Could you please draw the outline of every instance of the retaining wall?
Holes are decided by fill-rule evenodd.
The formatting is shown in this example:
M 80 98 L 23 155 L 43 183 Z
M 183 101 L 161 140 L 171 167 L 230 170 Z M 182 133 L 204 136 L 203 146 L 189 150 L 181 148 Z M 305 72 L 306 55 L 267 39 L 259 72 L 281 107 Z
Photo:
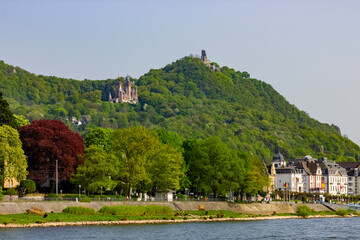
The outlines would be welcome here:
M 11 214 L 24 213 L 28 209 L 35 208 L 39 208 L 46 212 L 62 212 L 63 209 L 69 206 L 80 206 L 92 208 L 98 211 L 101 207 L 105 206 L 128 205 L 157 205 L 168 206 L 175 210 L 198 210 L 199 205 L 204 206 L 205 210 L 226 210 L 243 213 L 268 215 L 274 212 L 279 213 L 293 213 L 296 211 L 296 207 L 301 204 L 273 202 L 269 204 L 263 203 L 240 204 L 228 202 L 198 202 L 194 201 L 184 202 L 179 201 L 173 202 L 121 202 L 103 201 L 86 203 L 71 201 L 41 201 L 27 202 L 15 201 L 13 202 L 4 202 L 0 203 L 0 214 Z M 316 211 L 329 211 L 329 209 L 320 204 L 307 204 L 310 208 Z

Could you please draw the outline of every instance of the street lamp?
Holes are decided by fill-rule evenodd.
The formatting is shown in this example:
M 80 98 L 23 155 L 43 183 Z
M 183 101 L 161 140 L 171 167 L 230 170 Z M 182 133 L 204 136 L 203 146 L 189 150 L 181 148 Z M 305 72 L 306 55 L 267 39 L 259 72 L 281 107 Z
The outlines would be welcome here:
M 58 160 L 56 160 L 56 195 L 58 195 Z
M 101 194 L 102 196 L 102 191 L 103 187 L 101 185 Z
M 79 201 L 80 199 L 81 187 L 81 185 L 79 185 Z

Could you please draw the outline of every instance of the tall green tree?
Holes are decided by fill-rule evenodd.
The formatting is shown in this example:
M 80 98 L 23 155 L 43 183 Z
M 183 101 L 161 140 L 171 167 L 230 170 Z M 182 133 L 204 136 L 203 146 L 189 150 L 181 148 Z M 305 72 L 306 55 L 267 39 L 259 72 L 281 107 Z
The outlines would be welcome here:
M 19 125 L 18 124 L 16 119 L 10 110 L 8 102 L 2 97 L 2 93 L 0 91 L 0 126 L 1 126 L 5 124 L 13 128 L 17 129 Z
M 19 182 L 24 179 L 25 179 L 28 173 L 26 169 L 27 169 L 27 163 L 19 136 L 18 132 L 13 128 L 7 125 L 2 125 L 0 128 L 0 184 L 2 187 L 5 181 L 10 181 L 15 178 Z
M 120 171 L 120 164 L 117 158 L 113 155 L 106 152 L 101 146 L 92 145 L 85 149 L 84 154 L 80 158 L 84 163 L 77 168 L 77 173 L 72 176 L 71 182 L 77 185 L 81 185 L 85 189 L 86 189 L 91 193 L 95 192 L 99 192 L 102 187 L 105 190 L 113 190 L 117 185 L 118 176 Z
M 176 149 L 170 146 L 161 143 L 158 138 L 156 133 L 145 129 L 143 126 L 135 127 L 134 126 L 127 129 L 116 129 L 113 135 L 112 150 L 120 162 L 120 168 L 119 181 L 125 184 L 129 195 L 136 186 L 140 191 L 151 190 L 155 188 L 162 189 L 168 189 L 166 188 L 179 189 L 179 180 L 182 175 L 181 167 L 183 159 L 181 153 Z
M 231 168 L 233 162 L 237 160 L 225 143 L 223 143 L 219 137 L 211 137 L 199 142 L 190 153 L 191 158 L 189 161 L 188 159 L 190 180 L 197 190 L 198 192 L 199 189 L 208 193 L 213 193 L 215 197 L 219 194 L 224 194 L 230 190 L 232 177 L 235 174 Z
M 90 133 L 86 135 L 85 140 L 85 145 L 86 147 L 90 147 L 92 145 L 98 146 L 104 149 L 106 152 L 110 151 L 111 147 L 112 136 L 114 132 L 114 130 L 110 129 L 106 129 L 98 127 L 94 129 L 90 131 Z
M 244 195 L 251 196 L 256 195 L 264 191 L 264 188 L 270 184 L 268 175 L 266 173 L 264 166 L 260 160 L 253 156 L 247 159 L 246 163 L 247 167 L 244 180 L 240 186 L 240 190 L 241 196 L 242 198 Z
M 163 144 L 158 150 L 158 152 L 153 159 L 152 157 L 148 165 L 148 169 L 150 176 L 152 189 L 159 189 L 165 191 L 169 189 L 176 190 L 180 189 L 180 181 L 184 174 L 182 170 L 183 160 L 183 156 L 179 150 L 171 146 Z
M 143 182 L 150 183 L 151 180 L 149 174 L 146 170 L 146 164 L 154 158 L 159 152 L 160 143 L 155 134 L 147 130 L 143 126 L 135 127 L 134 126 L 127 129 L 121 129 L 115 130 L 113 137 L 112 148 L 118 158 L 121 162 L 121 169 L 120 180 L 125 184 L 128 189 L 128 194 L 131 195 L 134 186 L 136 186 L 139 182 Z

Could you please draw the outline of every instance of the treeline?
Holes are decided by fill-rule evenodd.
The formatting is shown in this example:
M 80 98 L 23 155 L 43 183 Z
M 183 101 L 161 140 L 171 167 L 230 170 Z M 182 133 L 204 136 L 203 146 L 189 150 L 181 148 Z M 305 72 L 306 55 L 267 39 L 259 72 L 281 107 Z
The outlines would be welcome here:
M 77 172 L 71 179 L 72 183 L 83 186 L 91 192 L 99 193 L 101 189 L 115 190 L 119 193 L 129 195 L 134 189 L 138 192 L 154 194 L 158 190 L 168 191 L 168 189 L 179 190 L 189 189 L 196 195 L 226 196 L 230 190 L 238 196 L 252 195 L 262 193 L 264 189 L 269 183 L 265 168 L 259 159 L 235 150 L 231 149 L 217 137 L 211 137 L 204 140 L 188 139 L 184 141 L 175 133 L 162 130 L 150 131 L 141 126 L 137 127 L 132 126 L 128 129 L 119 129 L 115 130 L 98 128 L 93 130 L 85 138 L 86 149 L 81 159 L 85 163 L 77 168 Z
M 223 66 L 220 72 L 213 72 L 197 58 L 186 57 L 159 69 L 153 69 L 138 79 L 133 79 L 138 88 L 140 102 L 136 105 L 107 103 L 108 95 L 114 91 L 115 79 L 90 81 L 90 80 L 79 81 L 31 74 L 19 68 L 0 62 L 0 89 L 10 103 L 11 109 L 14 113 L 24 116 L 31 121 L 38 119 L 57 119 L 62 121 L 74 131 L 78 132 L 84 137 L 96 127 L 115 129 L 141 125 L 148 129 L 162 129 L 175 132 L 183 139 L 205 139 L 216 135 L 232 149 L 250 153 L 269 163 L 274 152 L 279 149 L 288 160 L 302 156 L 309 155 L 343 161 L 355 161 L 360 159 L 360 148 L 350 140 L 341 136 L 340 129 L 333 125 L 323 124 L 309 117 L 307 113 L 299 110 L 288 102 L 267 83 L 251 78 L 248 73 L 234 70 Z M 76 127 L 70 122 L 73 117 L 80 119 L 82 115 L 86 116 L 87 124 Z
M 264 193 L 264 188 L 269 185 L 268 177 L 261 161 L 256 157 L 237 150 L 230 149 L 219 137 L 210 137 L 203 140 L 197 139 L 182 139 L 178 134 L 161 129 L 153 130 L 148 130 L 141 126 L 113 130 L 111 129 L 96 128 L 86 135 L 85 142 L 79 134 L 72 131 L 63 123 L 57 120 L 36 120 L 30 124 L 12 115 L 6 101 L 2 99 L 0 94 L 0 104 L 2 111 L 0 115 L 0 184 L 20 181 L 27 178 L 35 182 L 39 191 L 54 192 L 55 188 L 56 176 L 60 181 L 60 189 L 66 192 L 77 190 L 75 186 L 80 186 L 89 193 L 101 193 L 102 190 L 129 196 L 134 192 L 153 194 L 157 191 L 182 190 L 188 189 L 198 196 L 225 196 L 231 191 L 237 196 L 244 196 Z

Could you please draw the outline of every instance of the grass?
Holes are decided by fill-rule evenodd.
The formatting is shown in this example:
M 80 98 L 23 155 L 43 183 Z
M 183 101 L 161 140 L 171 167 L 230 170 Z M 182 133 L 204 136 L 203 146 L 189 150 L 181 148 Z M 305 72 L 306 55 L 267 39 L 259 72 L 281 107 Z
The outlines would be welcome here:
M 147 205 L 145 206 L 130 206 L 125 205 L 121 206 L 111 206 L 113 207 L 106 206 L 102 207 L 99 212 L 105 214 L 117 215 L 130 216 L 149 216 L 168 215 L 172 215 L 173 211 L 170 207 L 166 206 Z
M 67 207 L 64 209 L 63 210 L 64 213 L 68 213 L 78 215 L 96 215 L 96 211 L 94 209 L 85 207 L 78 207 L 74 206 L 76 207 Z
M 171 208 L 163 206 L 147 205 L 149 206 L 122 206 L 104 207 L 98 212 L 90 208 L 80 207 L 66 207 L 62 213 L 47 213 L 46 219 L 42 216 L 24 213 L 22 214 L 18 214 L 0 215 L 0 224 L 9 224 L 13 223 L 20 224 L 41 223 L 50 222 L 71 222 L 94 221 L 116 221 L 139 220 L 165 220 L 188 219 L 201 219 L 205 220 L 223 218 L 252 218 L 266 215 L 247 214 L 222 210 L 210 210 L 206 211 L 202 210 L 190 211 L 191 210 L 183 211 L 173 211 Z M 308 215 L 335 215 L 335 212 L 328 211 L 320 212 L 310 211 Z M 277 213 L 276 216 L 296 216 L 296 213 Z M 357 211 L 347 211 L 347 213 L 357 214 Z

